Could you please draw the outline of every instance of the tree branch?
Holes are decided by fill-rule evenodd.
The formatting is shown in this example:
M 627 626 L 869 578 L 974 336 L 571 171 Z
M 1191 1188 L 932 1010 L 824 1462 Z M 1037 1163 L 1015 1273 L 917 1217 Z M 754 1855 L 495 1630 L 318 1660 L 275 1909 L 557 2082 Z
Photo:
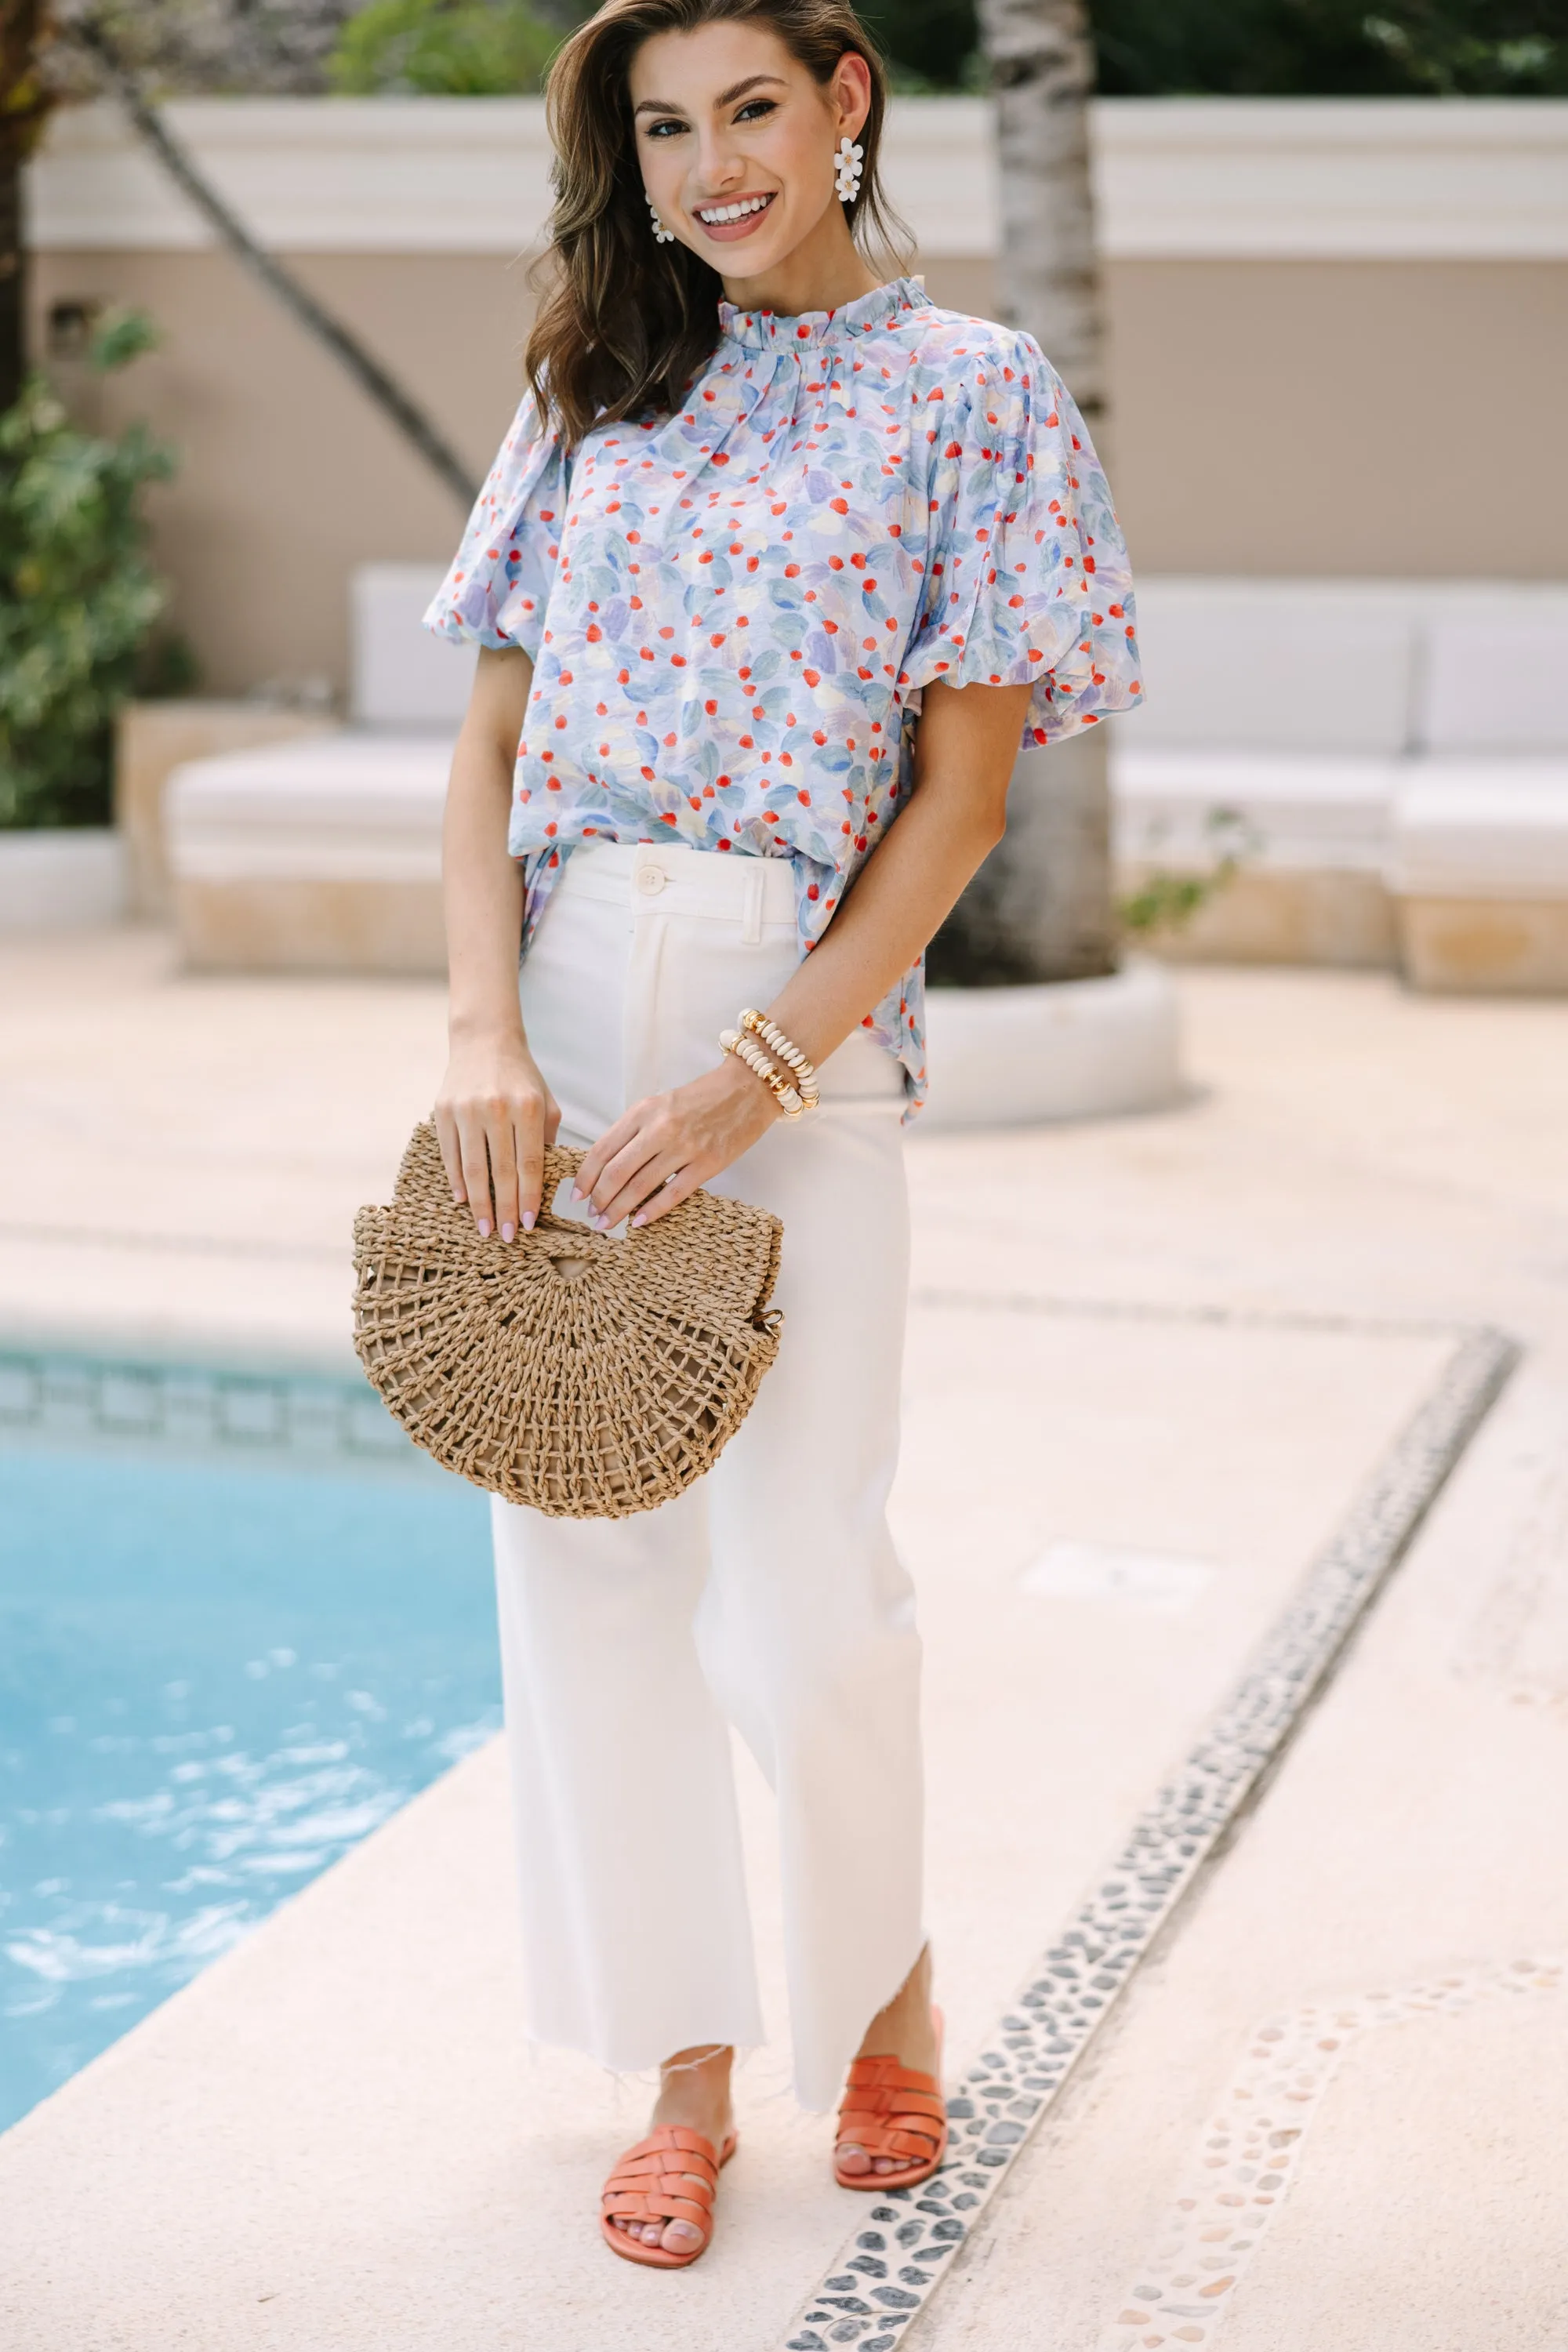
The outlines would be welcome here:
M 136 131 L 182 191 L 212 226 L 221 242 L 313 338 L 326 348 L 467 509 L 475 501 L 479 486 L 436 426 L 367 348 L 254 237 L 206 179 L 150 100 L 100 21 L 89 15 L 72 20 L 67 29 L 91 55 Z

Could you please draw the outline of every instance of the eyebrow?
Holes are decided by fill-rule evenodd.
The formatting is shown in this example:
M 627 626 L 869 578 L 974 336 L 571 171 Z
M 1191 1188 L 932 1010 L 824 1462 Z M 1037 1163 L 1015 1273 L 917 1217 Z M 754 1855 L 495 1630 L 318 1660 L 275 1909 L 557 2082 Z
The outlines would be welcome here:
M 784 78 L 766 74 L 756 74 L 733 85 L 720 94 L 715 103 L 721 107 L 731 103 L 747 92 L 763 84 L 784 85 Z M 634 110 L 636 115 L 650 111 L 669 114 L 681 114 L 692 110 L 687 108 L 651 99 L 639 102 Z

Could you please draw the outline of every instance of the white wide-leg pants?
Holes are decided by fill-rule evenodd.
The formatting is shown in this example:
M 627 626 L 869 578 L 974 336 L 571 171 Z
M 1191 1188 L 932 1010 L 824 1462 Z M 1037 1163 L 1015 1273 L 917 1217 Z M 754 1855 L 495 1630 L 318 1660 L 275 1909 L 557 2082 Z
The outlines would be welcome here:
M 773 1128 L 714 1184 L 781 1216 L 783 1345 L 749 1417 L 708 1476 L 674 1503 L 623 1521 L 563 1521 L 497 1501 L 494 1521 L 506 1710 L 521 1866 L 528 2021 L 531 2033 L 630 2072 L 703 2042 L 755 2046 L 763 2038 L 727 1728 L 735 1724 L 777 1793 L 796 2094 L 809 2109 L 830 2108 L 866 2026 L 910 1970 L 921 1947 L 922 1799 L 918 1715 L 920 1655 L 910 1585 L 893 1550 L 884 1512 L 895 1463 L 908 1260 L 899 1068 L 868 1034 L 858 1033 L 824 1066 L 819 1112 Z M 688 1081 L 715 1065 L 718 1032 L 747 1004 L 767 1005 L 799 961 L 789 864 L 649 844 L 577 848 L 521 969 L 521 1005 L 531 1047 L 563 1109 L 562 1141 L 586 1144 L 642 1095 Z

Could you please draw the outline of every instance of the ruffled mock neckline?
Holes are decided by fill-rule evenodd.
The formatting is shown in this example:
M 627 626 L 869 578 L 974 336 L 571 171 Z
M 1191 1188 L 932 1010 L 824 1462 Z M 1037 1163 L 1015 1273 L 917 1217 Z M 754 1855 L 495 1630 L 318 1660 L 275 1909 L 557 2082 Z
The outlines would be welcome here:
M 721 333 L 745 350 L 794 349 L 805 354 L 840 336 L 864 333 L 891 322 L 900 312 L 924 306 L 926 299 L 921 287 L 912 278 L 901 278 L 873 289 L 837 310 L 793 315 L 779 314 L 766 310 L 742 310 L 727 300 L 721 300 L 719 310 Z

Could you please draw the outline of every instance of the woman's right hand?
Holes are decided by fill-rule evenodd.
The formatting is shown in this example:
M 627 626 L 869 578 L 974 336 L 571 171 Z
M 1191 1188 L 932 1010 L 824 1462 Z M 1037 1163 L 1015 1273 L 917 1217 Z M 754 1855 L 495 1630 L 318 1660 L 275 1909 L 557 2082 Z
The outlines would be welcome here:
M 531 1231 L 541 1209 L 543 1149 L 556 1140 L 561 1111 L 522 1038 L 454 1040 L 446 1074 L 434 1109 L 441 1151 L 456 1201 L 469 1205 L 479 1234 L 487 1238 L 494 1226 L 504 1242 L 511 1242 L 519 1226 Z

